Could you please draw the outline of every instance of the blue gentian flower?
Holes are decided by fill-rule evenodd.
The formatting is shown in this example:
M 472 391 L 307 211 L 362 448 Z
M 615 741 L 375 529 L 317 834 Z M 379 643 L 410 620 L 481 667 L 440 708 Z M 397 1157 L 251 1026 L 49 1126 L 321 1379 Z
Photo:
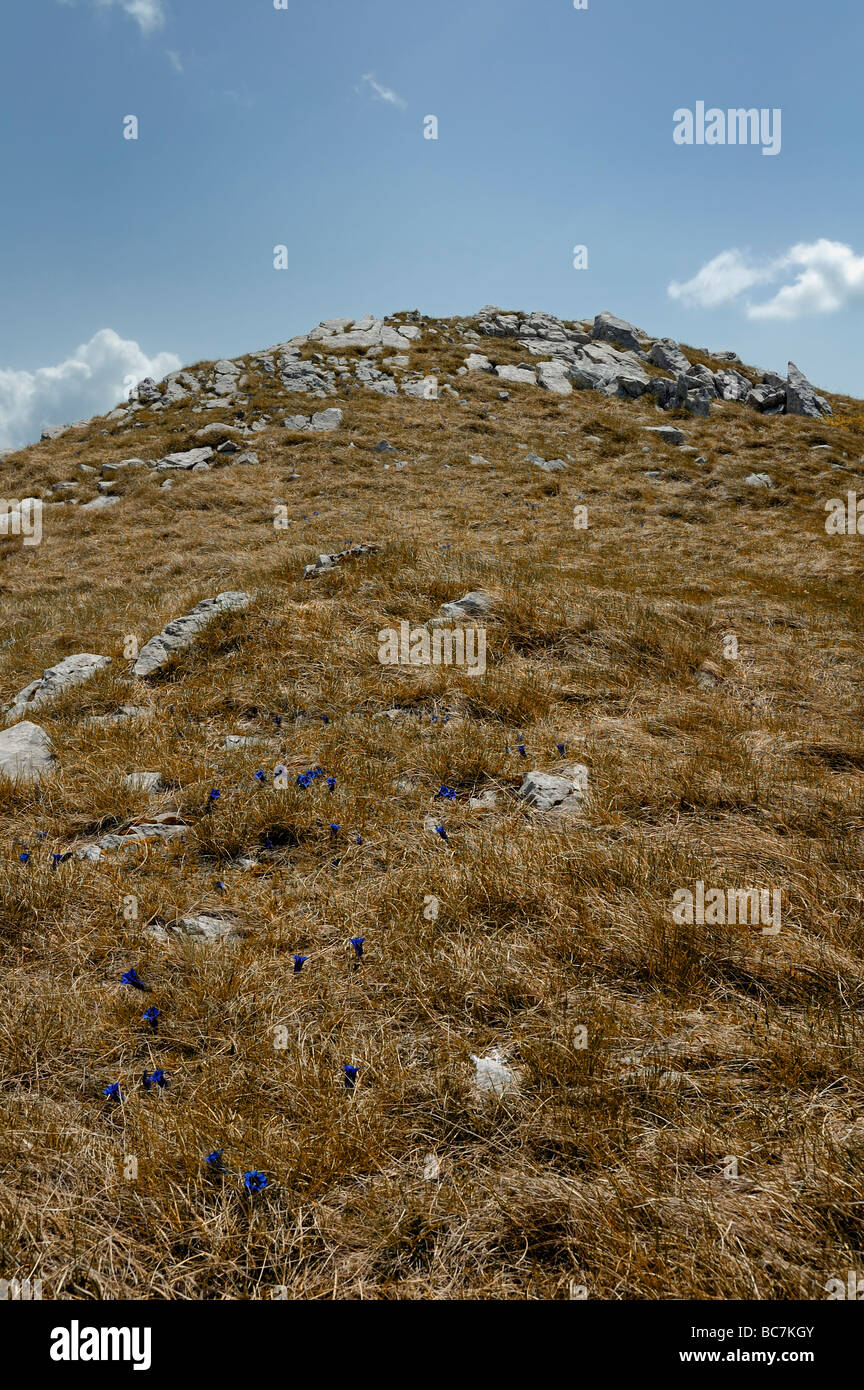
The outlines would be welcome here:
M 357 1079 L 359 1069 L 353 1065 L 343 1064 L 343 1070 L 346 1089 L 353 1090 Z
M 449 843 L 448 837 L 445 829 L 441 824 L 435 828 L 435 833 L 437 833 L 444 841 Z
M 265 772 L 262 770 L 258 770 L 254 775 L 255 780 L 264 781 L 266 776 Z
M 119 1083 L 115 1082 L 110 1084 L 104 1088 L 103 1095 L 112 1100 L 118 1102 L 122 1101 L 122 1097 Z
M 142 991 L 148 991 L 148 987 L 139 976 L 135 968 L 129 968 L 121 977 L 121 983 Z
M 153 1006 L 146 1010 L 142 1017 L 142 1019 L 150 1024 L 155 1032 L 158 1027 L 158 1020 L 161 1011 L 157 1007 Z
M 442 784 L 437 793 L 436 792 L 437 797 L 452 800 L 456 800 L 456 790 Z
M 64 853 L 52 853 L 52 868 L 56 869 L 59 864 L 66 861 L 72 857 L 71 852 Z
M 296 785 L 307 789 L 311 784 L 312 780 L 308 773 L 302 773 L 297 776 L 296 781 Z
M 566 745 L 563 743 L 557 743 L 556 747 L 559 753 L 563 755 L 566 753 Z
M 224 1172 L 225 1170 L 222 1158 L 225 1149 L 217 1149 L 205 1156 L 205 1162 L 213 1169 L 219 1172 Z
M 222 796 L 220 790 L 214 788 L 210 790 L 208 799 L 210 802 L 214 802 Z
M 274 719 L 277 726 L 281 726 L 282 722 L 282 716 L 278 715 L 274 715 Z
M 244 1185 L 247 1191 L 251 1194 L 262 1191 L 268 1184 L 268 1177 L 262 1172 L 252 1170 L 244 1174 Z
M 303 955 L 293 954 L 294 966 L 293 974 L 298 974 L 302 971 L 302 967 L 308 959 L 308 957 Z
M 357 958 L 361 958 L 363 955 L 363 946 L 366 938 L 355 937 L 350 939 L 350 943 L 353 947 Z
M 154 1084 L 161 1089 L 167 1088 L 169 1084 L 162 1069 L 156 1069 L 149 1077 L 145 1069 L 142 1080 L 145 1090 L 149 1090 Z
M 331 792 L 335 789 L 336 783 L 335 777 L 329 776 L 326 779 L 326 783 L 328 788 Z
M 516 751 L 523 757 L 527 757 L 527 754 L 524 743 L 520 743 L 516 745 Z
M 330 723 L 330 721 L 328 716 L 326 715 L 322 715 L 321 717 L 322 721 L 325 725 Z
M 29 852 L 25 852 L 19 855 L 19 861 L 24 864 L 28 863 L 30 858 Z
M 216 887 L 219 891 L 223 893 L 227 891 L 227 884 L 223 881 L 217 881 Z
M 363 843 L 362 837 L 358 836 L 356 836 L 354 842 L 358 845 L 362 845 Z
M 330 828 L 331 838 L 336 838 L 338 834 L 341 829 L 341 825 L 331 823 Z

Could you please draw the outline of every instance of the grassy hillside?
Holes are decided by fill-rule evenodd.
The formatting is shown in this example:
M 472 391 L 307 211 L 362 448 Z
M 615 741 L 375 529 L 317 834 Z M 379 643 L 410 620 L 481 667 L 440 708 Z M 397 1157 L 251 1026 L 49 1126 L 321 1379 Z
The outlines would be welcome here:
M 671 421 L 649 401 L 551 393 L 457 370 L 469 350 L 454 322 L 426 321 L 410 365 L 455 389 L 433 401 L 355 390 L 313 403 L 249 364 L 244 420 L 270 415 L 252 444 L 260 461 L 187 474 L 128 469 L 112 484 L 118 505 L 84 513 L 105 463 L 192 448 L 203 424 L 236 420 L 234 409 L 194 412 L 194 399 L 125 422 L 97 419 L 0 463 L 4 497 L 74 495 L 80 505 L 45 505 L 41 546 L 0 538 L 0 698 L 4 703 L 65 655 L 100 652 L 112 665 L 31 715 L 51 737 L 59 766 L 38 784 L 0 787 L 0 1277 L 42 1278 L 44 1298 L 211 1299 L 291 1298 L 812 1299 L 855 1264 L 864 1241 L 863 919 L 862 538 L 825 534 L 825 502 L 861 485 L 862 405 L 833 397 L 834 420 L 763 416 L 741 405 L 674 418 L 698 452 L 682 453 L 642 429 Z M 378 630 L 423 622 L 470 589 L 490 593 L 486 673 L 380 665 Z M 782 889 L 782 931 L 674 922 L 673 893 L 697 884 Z M 253 605 L 219 619 L 161 675 L 136 679 L 124 654 L 201 600 L 228 589 L 255 593 Z M 581 812 L 533 811 L 517 794 L 528 769 L 555 772 L 578 761 L 591 773 Z M 156 812 L 173 812 L 187 830 L 84 861 L 75 851 Z M 198 945 L 170 925 L 199 912 L 233 923 L 234 939 Z M 345 411 L 340 430 L 320 436 L 282 428 L 284 416 L 334 405 Z M 472 1059 L 496 1053 L 515 1078 L 503 1096 L 478 1089 Z M 306 563 L 361 542 L 378 549 L 305 579 Z M 125 774 L 158 770 L 164 792 L 130 790 Z M 525 460 L 527 450 L 569 466 L 548 474 Z M 145 710 L 137 719 L 90 723 L 127 705 Z M 495 360 L 522 362 L 525 350 L 500 340 Z M 263 1192 L 245 1192 L 245 1171 L 267 1175 Z M 769 472 L 773 489 L 746 485 L 750 473 Z M 151 993 L 120 983 L 133 966 Z M 275 765 L 289 768 L 288 787 L 272 785 Z M 229 751 L 226 735 L 264 740 Z M 140 1083 L 162 1068 L 168 1089 Z M 204 1160 L 221 1148 L 225 1173 Z

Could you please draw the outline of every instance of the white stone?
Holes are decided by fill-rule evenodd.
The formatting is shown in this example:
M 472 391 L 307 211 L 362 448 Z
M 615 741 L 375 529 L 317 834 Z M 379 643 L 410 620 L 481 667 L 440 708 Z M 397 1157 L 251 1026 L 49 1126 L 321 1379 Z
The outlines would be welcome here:
M 0 733 L 0 773 L 9 778 L 27 782 L 38 781 L 42 774 L 49 769 L 53 761 L 51 740 L 44 730 L 34 723 L 24 720 Z

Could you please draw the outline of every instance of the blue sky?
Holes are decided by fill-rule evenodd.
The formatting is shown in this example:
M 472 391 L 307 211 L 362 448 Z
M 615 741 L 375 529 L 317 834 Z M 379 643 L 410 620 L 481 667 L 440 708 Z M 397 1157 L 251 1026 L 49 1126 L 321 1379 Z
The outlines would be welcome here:
M 86 416 L 119 400 L 124 376 L 262 348 L 329 318 L 417 307 L 430 314 L 468 313 L 487 303 L 582 318 L 608 308 L 652 333 L 707 347 L 736 348 L 747 361 L 782 370 L 790 356 L 819 386 L 863 395 L 860 340 L 864 302 L 860 74 L 864 10 L 852 0 L 719 0 L 592 0 L 580 11 L 568 0 L 290 0 L 278 11 L 271 0 L 31 0 L 6 7 L 0 69 L 5 194 L 0 209 L 0 447 L 30 439 L 42 424 Z M 760 146 L 675 144 L 673 114 L 701 102 L 721 110 L 742 107 L 782 111 L 781 153 L 765 156 Z M 588 247 L 588 270 L 573 269 L 572 247 Z M 288 246 L 288 270 L 273 269 L 273 247 Z M 122 138 L 126 115 L 138 117 L 139 139 Z M 438 140 L 423 139 L 425 116 L 438 118 Z

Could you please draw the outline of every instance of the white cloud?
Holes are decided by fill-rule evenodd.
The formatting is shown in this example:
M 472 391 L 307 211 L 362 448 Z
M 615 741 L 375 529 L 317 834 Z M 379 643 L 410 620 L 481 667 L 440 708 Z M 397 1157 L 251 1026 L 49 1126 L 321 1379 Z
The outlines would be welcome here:
M 180 359 L 172 353 L 163 352 L 150 359 L 135 341 L 121 339 L 113 329 L 102 329 L 59 365 L 40 368 L 33 372 L 0 369 L 0 448 L 18 447 L 37 438 L 44 427 L 50 424 L 61 424 L 103 413 L 119 403 L 126 393 L 126 378 L 133 377 L 138 381 L 149 375 L 157 380 L 182 366 Z
M 164 25 L 166 18 L 164 0 L 91 0 L 96 7 L 103 9 L 112 7 L 115 3 L 119 5 L 122 11 L 137 21 L 143 34 L 149 35 Z M 74 4 L 76 0 L 59 0 L 63 4 Z
M 362 81 L 368 84 L 378 98 L 387 103 L 402 108 L 406 108 L 406 101 L 392 89 L 385 86 L 380 83 L 375 79 L 374 74 L 368 73 L 363 75 Z
M 672 282 L 668 287 L 669 297 L 679 300 L 687 307 L 710 308 L 734 303 L 756 286 L 787 280 L 772 297 L 760 303 L 744 300 L 745 315 L 752 320 L 792 320 L 811 315 L 835 313 L 857 301 L 864 300 L 864 256 L 857 256 L 849 245 L 822 238 L 810 243 L 798 243 L 781 255 L 761 263 L 736 249 L 725 251 L 704 265 L 692 279 L 686 282 Z
M 183 74 L 184 70 L 180 55 L 177 51 L 171 50 L 167 50 L 167 55 L 172 66 L 175 71 L 180 74 Z
M 735 248 L 721 253 L 703 266 L 692 279 L 684 283 L 672 282 L 667 288 L 671 298 L 682 301 L 687 307 L 713 308 L 733 301 L 748 289 L 773 277 L 770 268 L 759 268 L 748 263 L 744 255 Z

